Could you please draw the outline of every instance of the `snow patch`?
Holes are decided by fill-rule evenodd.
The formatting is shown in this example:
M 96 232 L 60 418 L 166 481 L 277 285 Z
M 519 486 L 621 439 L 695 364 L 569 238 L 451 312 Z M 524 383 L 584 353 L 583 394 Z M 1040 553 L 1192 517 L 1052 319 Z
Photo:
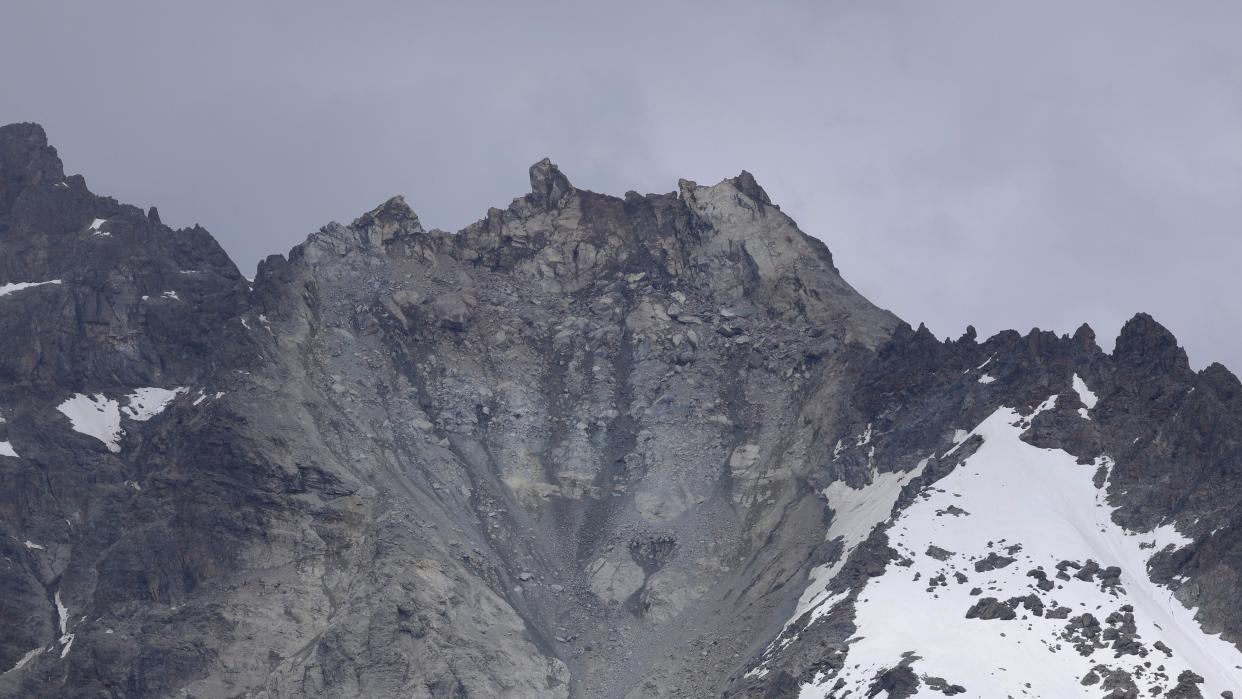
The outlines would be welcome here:
M 1098 399 L 1095 393 L 1090 390 L 1083 379 L 1076 372 L 1072 379 L 1073 388 L 1085 408 L 1078 409 L 1079 415 L 1085 419 L 1090 419 L 1088 412 L 1096 406 Z
M 175 399 L 180 395 L 188 391 L 187 387 L 179 387 L 172 389 L 167 389 L 155 387 L 137 388 L 126 397 L 127 404 L 121 412 L 134 421 L 146 421 L 159 414 Z
M 872 428 L 872 424 L 868 423 L 863 434 L 858 437 L 856 444 L 858 446 L 863 446 L 868 444 L 871 442 L 873 435 Z
M 844 452 L 844 442 L 842 439 L 838 439 L 833 449 L 833 455 L 834 459 L 838 457 L 843 450 Z
M 16 458 L 20 458 L 9 441 L 0 441 L 0 456 L 4 456 Z
M 104 443 L 111 452 L 116 453 L 120 451 L 119 439 L 121 435 L 119 403 L 101 394 L 87 396 L 79 393 L 58 406 L 57 410 L 69 418 L 75 431 L 95 438 Z
M 29 651 L 21 658 L 17 661 L 16 665 L 5 673 L 19 670 L 44 651 L 43 647 L 39 647 Z
M 56 408 L 69 418 L 75 431 L 95 438 L 103 442 L 112 453 L 120 453 L 120 439 L 124 432 L 121 426 L 121 417 L 140 422 L 149 420 L 162 412 L 178 396 L 188 391 L 185 387 L 167 389 L 156 387 L 141 387 L 124 396 L 121 402 L 107 398 L 104 394 L 89 395 L 76 394 Z
M 1034 420 L 1037 416 L 1046 411 L 1055 409 L 1058 396 L 1054 395 L 1044 400 L 1040 405 L 1036 407 L 1032 414 L 1026 417 L 1025 421 L 1029 423 Z
M 45 547 L 39 544 L 35 543 L 28 539 L 24 541 L 24 545 L 27 549 L 40 550 L 44 550 Z
M 68 632 L 69 610 L 62 602 L 59 590 L 54 594 L 54 601 L 56 608 L 60 631 L 61 635 L 58 642 L 63 646 L 60 656 L 61 659 L 65 658 L 72 646 L 76 635 Z
M 0 297 L 16 292 L 31 288 L 47 285 L 59 285 L 64 282 L 59 279 L 39 282 L 18 282 L 0 285 Z
M 60 632 L 62 636 L 67 633 L 68 615 L 68 609 L 62 602 L 59 590 L 54 593 L 54 601 L 56 608 Z
M 995 378 L 987 374 L 979 376 L 978 383 L 986 385 L 994 382 Z

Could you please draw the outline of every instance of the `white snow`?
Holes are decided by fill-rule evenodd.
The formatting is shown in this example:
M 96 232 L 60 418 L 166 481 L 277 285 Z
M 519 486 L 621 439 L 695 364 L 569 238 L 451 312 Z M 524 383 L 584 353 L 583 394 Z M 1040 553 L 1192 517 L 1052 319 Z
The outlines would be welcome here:
M 39 647 L 27 652 L 23 657 L 19 659 L 15 666 L 5 673 L 18 670 L 22 668 L 26 665 L 36 656 L 44 651 L 43 647 Z
M 1181 671 L 1190 669 L 1207 679 L 1201 689 L 1206 698 L 1242 686 L 1242 655 L 1235 646 L 1203 631 L 1186 608 L 1148 577 L 1147 562 L 1156 552 L 1188 543 L 1170 524 L 1142 534 L 1130 533 L 1113 522 L 1104 491 L 1093 486 L 1093 474 L 1105 461 L 1081 465 L 1066 451 L 1034 447 L 1019 438 L 1031 418 L 1001 407 L 973 431 L 985 440 L 978 450 L 897 516 L 888 533 L 891 546 L 913 563 L 909 567 L 890 564 L 884 574 L 868 581 L 855 602 L 857 632 L 840 673 L 818 676 L 800 690 L 801 699 L 865 696 L 877 672 L 896 666 L 910 650 L 918 657 L 911 667 L 919 676 L 934 676 L 965 687 L 970 697 L 1083 697 L 1082 678 L 1098 664 L 1130 671 L 1144 690 L 1156 684 L 1168 692 Z M 966 611 L 984 596 L 1001 600 L 1035 594 L 1048 609 L 1068 607 L 1070 619 L 1088 611 L 1107 629 L 1109 614 L 1131 604 L 1139 642 L 1149 650 L 1147 657 L 1116 654 L 1108 645 L 1083 656 L 1065 636 L 1069 620 L 1037 615 L 1018 605 L 1015 620 L 966 619 Z M 1121 568 L 1120 587 L 1105 589 L 1098 580 L 1057 579 L 1057 563 L 1066 560 Z M 978 572 L 972 564 L 991 553 L 1017 558 L 1008 566 Z M 1056 585 L 1051 591 L 1040 590 L 1026 572 L 1040 567 Z M 926 554 L 932 544 L 952 553 L 943 561 Z M 1158 639 L 1173 650 L 1170 658 L 1152 646 Z M 958 517 L 945 512 L 950 504 L 967 512 Z M 972 587 L 983 588 L 980 596 L 969 595 Z M 839 679 L 845 681 L 841 691 L 832 689 Z M 954 573 L 966 575 L 967 581 L 959 583 Z
M 1078 410 L 1080 416 L 1086 419 L 1090 419 L 1088 412 L 1096 406 L 1098 400 L 1097 396 L 1087 386 L 1085 382 L 1079 375 L 1074 373 L 1072 380 L 1074 390 L 1085 407 Z
M 189 390 L 184 387 L 169 389 L 154 387 L 141 387 L 122 397 L 121 401 L 112 400 L 102 394 L 90 395 L 78 394 L 59 405 L 58 410 L 69 418 L 75 431 L 99 439 L 114 453 L 120 453 L 120 438 L 124 432 L 121 426 L 121 417 L 137 421 L 146 421 L 161 413 L 173 399 Z
M 994 359 L 995 355 L 993 354 L 986 360 L 975 369 L 980 370 L 984 368 Z
M 871 441 L 873 436 L 872 429 L 872 424 L 868 423 L 863 434 L 858 437 L 856 444 L 858 446 L 863 446 L 869 444 Z
M 24 541 L 24 546 L 29 549 L 40 550 L 44 550 L 44 546 L 33 542 L 28 539 Z
M 747 672 L 744 676 L 748 678 L 753 677 L 762 678 L 766 676 L 770 671 L 768 668 L 760 666 L 753 669 Z
M 96 438 L 104 443 L 110 451 L 116 453 L 120 451 L 119 441 L 121 434 L 119 404 L 101 394 L 88 396 L 83 394 L 77 394 L 58 406 L 58 410 L 69 418 L 75 431 Z
M 59 657 L 62 659 L 67 656 L 73 644 L 76 635 L 68 632 L 69 609 L 62 603 L 59 589 L 54 595 L 54 598 L 61 635 L 58 642 L 64 646 Z
M 62 280 L 58 279 L 40 282 L 18 282 L 0 285 L 0 298 L 9 294 L 27 289 L 45 285 L 58 285 L 63 283 Z
M 822 492 L 834 513 L 826 537 L 827 542 L 841 537 L 843 546 L 842 553 L 835 562 L 817 567 L 810 572 L 808 586 L 804 591 L 789 624 L 810 610 L 813 620 L 831 611 L 830 596 L 825 587 L 839 571 L 854 548 L 867 539 L 875 526 L 888 519 L 895 503 L 905 485 L 921 474 L 928 463 L 928 458 L 923 458 L 911 471 L 878 473 L 873 470 L 871 483 L 859 489 L 852 488 L 842 481 L 833 482 Z
M 1028 424 L 1036 418 L 1040 414 L 1045 411 L 1055 409 L 1058 397 L 1054 395 L 1044 400 L 1030 415 L 1025 417 L 1024 419 Z
M 68 614 L 68 608 L 62 603 L 59 589 L 54 593 L 54 601 L 56 608 L 60 631 L 62 636 L 67 633 Z
M 136 421 L 146 421 L 159 414 L 178 396 L 188 391 L 187 387 L 179 387 L 172 389 L 167 389 L 155 387 L 138 388 L 132 393 L 126 396 L 127 405 L 122 408 L 122 413 L 127 417 Z
M 0 441 L 0 456 L 5 456 L 17 458 L 19 457 L 9 441 Z
M 104 219 L 95 218 L 92 222 L 89 227 L 89 229 L 97 233 L 101 233 L 101 226 L 108 221 Z
M 176 300 L 181 300 L 176 291 L 166 291 L 161 293 L 161 297 Z
M 978 382 L 980 384 L 989 384 L 995 381 L 995 378 L 987 374 L 984 374 L 979 377 Z

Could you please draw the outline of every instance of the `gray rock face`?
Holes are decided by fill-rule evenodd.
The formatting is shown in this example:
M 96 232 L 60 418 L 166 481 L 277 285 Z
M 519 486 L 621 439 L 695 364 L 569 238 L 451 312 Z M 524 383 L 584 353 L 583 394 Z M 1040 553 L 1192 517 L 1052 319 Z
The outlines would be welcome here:
M 0 588 L 0 696 L 543 697 L 787 696 L 848 666 L 860 590 L 911 555 L 889 546 L 887 523 L 981 446 L 979 436 L 954 441 L 1003 405 L 1030 412 L 1052 394 L 1057 405 L 1031 418 L 1023 439 L 1088 461 L 1107 453 L 1115 464 L 1102 484 L 1120 525 L 1142 531 L 1171 522 L 1193 543 L 1155 556 L 1149 574 L 1198 611 L 1203 628 L 1239 641 L 1239 485 L 1242 385 L 1219 364 L 1194 374 L 1171 335 L 1144 315 L 1127 325 L 1113 355 L 1102 354 L 1088 328 L 1071 338 L 1038 332 L 941 342 L 867 302 L 841 278 L 825 245 L 803 234 L 747 173 L 710 187 L 682 180 L 676 193 L 617 198 L 579 190 L 547 159 L 530 168 L 531 192 L 456 234 L 426 230 L 398 196 L 346 226 L 330 223 L 288 254 L 266 259 L 251 286 L 202 229 L 171 230 L 150 215 L 90 193 L 81 177 L 68 177 L 36 125 L 0 128 Z M 1028 579 L 1033 590 L 988 590 L 975 615 L 993 629 L 1054 606 L 1038 597 L 1059 569 L 1032 576 L 1019 550 L 1002 549 L 928 585 L 934 592 L 1006 570 Z M 902 483 L 858 539 L 826 536 L 844 515 L 827 495 L 891 480 Z M 985 691 L 925 672 L 914 648 L 859 688 L 912 696 L 921 684 L 948 695 Z M 852 601 L 790 619 L 801 598 L 818 586 Z M 921 549 L 946 566 L 969 554 L 944 541 Z M 1109 628 L 1148 651 L 1120 612 Z M 1188 676 L 1168 678 L 1167 691 L 1198 691 Z M 1091 407 L 1072 388 L 1075 375 L 1092 387 Z M 1099 588 L 1111 562 L 1099 561 L 1089 584 Z M 812 572 L 840 563 L 828 580 Z M 945 517 L 973 516 L 954 505 Z

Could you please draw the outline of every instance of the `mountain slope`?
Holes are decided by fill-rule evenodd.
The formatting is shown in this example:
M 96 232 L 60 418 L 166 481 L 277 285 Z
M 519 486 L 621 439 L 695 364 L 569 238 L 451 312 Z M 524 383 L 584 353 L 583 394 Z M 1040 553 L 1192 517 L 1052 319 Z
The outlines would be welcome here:
M 710 187 L 682 180 L 676 193 L 616 198 L 577 189 L 546 159 L 531 168 L 531 192 L 456 234 L 427 230 L 399 197 L 346 225 L 328 224 L 287 255 L 268 258 L 250 286 L 202 229 L 172 231 L 148 214 L 91 194 L 80 177 L 67 178 L 38 126 L 0 128 L 0 493 L 1 606 L 0 696 L 798 696 L 862 696 L 881 686 L 897 697 L 960 683 L 971 697 L 1011 691 L 1008 677 L 973 675 L 929 645 L 951 639 L 926 627 L 899 635 L 885 616 L 901 605 L 956 621 L 952 637 L 962 649 L 993 643 L 1003 621 L 967 619 L 952 570 L 986 583 L 989 615 L 1028 593 L 1068 605 L 1017 568 L 1041 565 L 1054 581 L 1056 557 L 1125 567 L 1120 582 L 1074 600 L 1134 609 L 1116 622 L 1151 655 L 1159 622 L 1174 653 L 1157 672 L 1093 646 L 1089 657 L 1048 652 L 1029 663 L 1060 690 L 1095 672 L 1097 695 L 1134 681 L 1186 696 L 1233 689 L 1239 670 L 1237 494 L 1242 388 L 1223 366 L 1193 373 L 1172 336 L 1143 315 L 1128 324 L 1112 356 L 1100 352 L 1086 328 L 1070 339 L 1038 332 L 942 343 L 867 302 L 842 279 L 824 245 L 800 232 L 747 173 Z M 1030 559 L 975 574 L 986 536 L 1019 538 Z M 1078 519 L 1109 533 L 1039 538 L 1041 525 Z M 1070 630 L 1045 614 L 1026 632 L 1033 644 Z M 1037 498 L 996 496 L 1047 485 L 1064 512 Z M 1173 547 L 1135 548 L 1153 528 Z M 951 504 L 970 511 L 932 532 Z M 921 582 L 943 572 L 947 582 L 926 593 Z M 993 506 L 1027 519 L 986 516 Z

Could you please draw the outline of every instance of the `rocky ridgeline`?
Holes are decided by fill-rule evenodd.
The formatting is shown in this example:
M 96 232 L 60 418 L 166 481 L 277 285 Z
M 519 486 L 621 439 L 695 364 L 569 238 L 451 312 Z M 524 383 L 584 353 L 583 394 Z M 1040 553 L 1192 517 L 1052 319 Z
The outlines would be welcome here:
M 1194 373 L 1172 335 L 1143 314 L 1128 323 L 1110 355 L 1084 325 L 1072 338 L 1039 331 L 941 341 L 870 304 L 841 278 L 825 245 L 803 234 L 747 173 L 709 187 L 682 180 L 676 193 L 611 197 L 577 189 L 546 159 L 531 168 L 531 192 L 457 233 L 427 230 L 399 196 L 347 225 L 329 224 L 287 255 L 267 258 L 250 285 L 203 229 L 168 229 L 157 216 L 90 193 L 80 176 L 67 177 L 37 125 L 0 128 L 0 556 L 0 696 L 776 697 L 821 690 L 840 696 L 990 693 L 937 671 L 926 648 L 908 648 L 850 680 L 856 639 L 886 632 L 866 625 L 867 599 L 902 570 L 930 605 L 962 590 L 953 613 L 984 636 L 1009 624 L 1049 624 L 1043 640 L 1093 663 L 1072 681 L 1090 695 L 1126 696 L 1158 686 L 1166 696 L 1199 696 L 1219 668 L 1172 673 L 1188 657 L 1178 644 L 1149 636 L 1116 561 L 1065 557 L 1035 561 L 1032 542 L 1006 541 L 976 552 L 904 538 L 901 515 L 924 502 L 942 521 L 979 519 L 988 499 L 955 501 L 936 488 L 988 447 L 979 427 L 1000 409 L 1014 409 L 1024 445 L 1064 451 L 1082 465 L 1119 531 L 1176 531 L 1176 546 L 1153 547 L 1144 579 L 1195 610 L 1204 631 L 1240 640 L 1238 514 L 1242 385 L 1220 365 Z M 1089 589 L 1112 606 L 1088 611 L 1069 604 L 1072 590 Z

